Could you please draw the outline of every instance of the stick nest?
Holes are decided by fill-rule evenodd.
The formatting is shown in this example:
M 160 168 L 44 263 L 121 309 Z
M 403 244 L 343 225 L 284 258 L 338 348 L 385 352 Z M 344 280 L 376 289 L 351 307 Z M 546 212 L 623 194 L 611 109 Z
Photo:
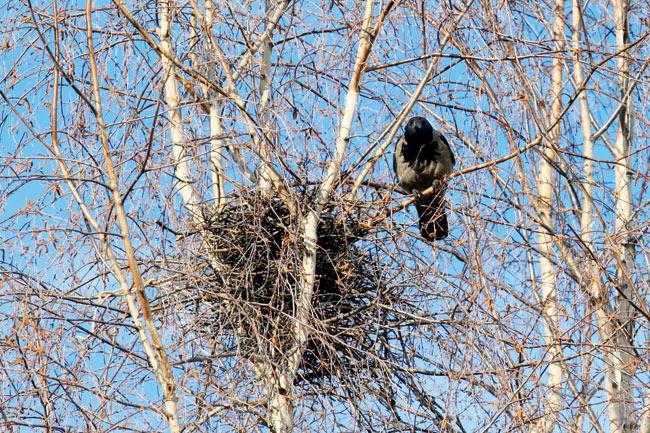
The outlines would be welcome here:
M 232 335 L 240 353 L 252 361 L 261 356 L 281 363 L 291 347 L 290 336 L 296 326 L 295 311 L 304 252 L 299 223 L 292 218 L 281 200 L 264 200 L 257 197 L 242 197 L 231 201 L 205 229 L 203 237 L 205 256 L 196 258 L 202 270 L 195 306 L 200 314 L 201 329 L 208 334 Z M 362 370 L 370 368 L 376 362 L 379 323 L 390 319 L 380 305 L 390 303 L 390 292 L 383 282 L 381 268 L 365 239 L 366 233 L 353 221 L 341 221 L 334 209 L 325 209 L 318 227 L 315 290 L 311 305 L 310 335 L 296 381 L 304 384 L 315 385 L 326 379 L 353 377 Z

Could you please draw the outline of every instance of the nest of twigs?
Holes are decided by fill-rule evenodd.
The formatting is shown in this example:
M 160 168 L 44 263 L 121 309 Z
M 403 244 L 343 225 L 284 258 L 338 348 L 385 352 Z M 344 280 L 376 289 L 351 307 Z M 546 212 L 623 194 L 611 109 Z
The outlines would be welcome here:
M 200 328 L 207 334 L 214 333 L 216 328 L 234 337 L 239 352 L 250 359 L 261 357 L 280 360 L 287 355 L 295 322 L 295 300 L 300 292 L 298 287 L 304 251 L 298 221 L 293 220 L 284 204 L 279 200 L 265 200 L 258 197 L 242 197 L 232 200 L 210 223 L 204 232 L 205 256 L 195 258 L 200 263 L 203 275 L 197 291 L 201 311 Z M 324 211 L 318 229 L 317 258 L 315 292 L 311 302 L 312 312 L 310 335 L 297 380 L 302 383 L 314 385 L 325 379 L 352 377 L 361 370 L 371 367 L 377 360 L 378 321 L 386 320 L 379 305 L 388 303 L 389 292 L 383 283 L 381 268 L 365 240 L 367 233 L 352 220 L 342 221 L 335 210 Z

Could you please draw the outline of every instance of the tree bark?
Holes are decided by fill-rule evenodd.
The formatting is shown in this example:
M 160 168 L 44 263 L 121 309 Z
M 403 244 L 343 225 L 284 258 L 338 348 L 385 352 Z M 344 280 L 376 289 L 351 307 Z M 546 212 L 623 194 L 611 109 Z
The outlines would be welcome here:
M 359 88 L 361 79 L 372 44 L 370 29 L 374 0 L 366 0 L 364 16 L 355 65 L 348 86 L 343 110 L 343 114 L 336 139 L 334 156 L 328 165 L 323 182 L 318 191 L 315 202 L 306 214 L 302 227 L 302 236 L 304 252 L 298 293 L 294 301 L 295 314 L 292 335 L 292 345 L 287 355 L 287 360 L 278 373 L 276 385 L 272 388 L 273 394 L 270 399 L 271 404 L 270 411 L 272 427 L 275 433 L 287 433 L 293 429 L 293 408 L 291 402 L 291 384 L 300 365 L 309 334 L 311 318 L 311 303 L 314 292 L 319 218 L 336 184 L 350 136 L 350 132 L 359 97 Z M 394 2 L 389 2 L 389 7 Z
M 538 205 L 539 219 L 542 224 L 538 240 L 540 253 L 539 262 L 541 277 L 542 310 L 544 321 L 544 336 L 547 347 L 547 354 L 549 365 L 547 371 L 547 382 L 549 390 L 546 409 L 538 424 L 539 432 L 551 433 L 557 424 L 559 413 L 562 409 L 562 390 L 563 374 L 561 362 L 562 352 L 558 319 L 558 302 L 556 274 L 553 263 L 554 252 L 553 247 L 553 235 L 552 230 L 554 226 L 553 205 L 553 186 L 555 182 L 555 170 L 553 165 L 557 158 L 555 149 L 560 147 L 560 122 L 557 122 L 550 132 L 551 141 L 544 146 L 543 156 L 540 160 L 538 180 L 538 192 L 539 196 Z M 563 65 L 562 59 L 558 56 L 554 56 L 552 63 L 552 81 L 551 85 L 552 97 L 551 112 L 547 124 L 552 124 L 562 115 Z M 556 0 L 554 14 L 553 33 L 556 49 L 561 53 L 564 49 L 564 0 Z
M 187 209 L 195 222 L 200 222 L 196 195 L 193 190 L 186 149 L 181 110 L 179 106 L 180 98 L 176 76 L 175 66 L 170 60 L 174 55 L 170 37 L 171 31 L 171 19 L 172 7 L 171 0 L 160 0 L 158 17 L 159 25 L 157 30 L 161 49 L 165 54 L 160 56 L 162 68 L 162 77 L 164 81 L 164 96 L 168 111 L 170 126 L 170 132 L 172 147 L 172 156 L 175 163 L 175 174 L 178 184 L 178 190 Z
M 165 409 L 164 413 L 171 433 L 177 433 L 181 431 L 177 406 L 176 387 L 172 370 L 168 358 L 165 346 L 156 328 L 150 305 L 145 290 L 145 285 L 139 270 L 134 247 L 131 240 L 130 230 L 126 211 L 124 207 L 124 201 L 119 189 L 118 179 L 111 156 L 109 141 L 103 117 L 99 78 L 95 58 L 92 28 L 92 0 L 87 0 L 86 12 L 87 38 L 90 69 L 94 101 L 94 111 L 97 123 L 108 182 L 116 212 L 118 226 L 120 230 L 123 247 L 135 292 L 135 297 L 139 303 L 139 311 L 132 293 L 132 289 L 127 280 L 109 246 L 106 249 L 116 277 L 127 302 L 128 309 L 152 369 L 161 388 Z M 140 312 L 144 326 L 140 323 Z
M 636 430 L 637 423 L 634 417 L 634 394 L 632 377 L 634 373 L 634 355 L 631 350 L 633 338 L 634 311 L 631 303 L 634 295 L 630 282 L 630 270 L 634 262 L 635 241 L 629 227 L 632 214 L 632 202 L 631 175 L 628 156 L 630 148 L 631 131 L 629 114 L 630 110 L 630 100 L 628 96 L 630 65 L 627 53 L 623 51 L 629 41 L 628 22 L 628 0 L 616 0 L 614 4 L 616 36 L 616 48 L 619 53 L 617 64 L 618 81 L 621 100 L 621 107 L 618 114 L 618 125 L 615 142 L 615 158 L 617 162 L 614 168 L 615 182 L 616 215 L 617 265 L 616 275 L 617 293 L 615 298 L 618 322 L 615 332 L 614 342 L 620 350 L 612 371 L 617 391 L 616 400 L 609 406 L 611 432 L 629 433 Z
M 263 41 L 262 45 L 260 65 L 260 74 L 258 92 L 257 112 L 260 126 L 262 129 L 262 135 L 268 137 L 268 140 L 263 140 L 259 151 L 263 160 L 268 161 L 272 161 L 270 152 L 271 140 L 270 109 L 269 105 L 272 88 L 271 85 L 271 58 L 273 51 L 273 44 L 270 38 Z M 272 184 L 270 174 L 268 168 L 268 164 L 263 164 L 260 168 L 260 174 L 258 182 L 259 191 L 266 196 L 270 196 L 272 192 Z M 265 0 L 265 10 L 267 15 L 271 12 L 270 1 Z M 274 24 L 267 19 L 267 32 Z

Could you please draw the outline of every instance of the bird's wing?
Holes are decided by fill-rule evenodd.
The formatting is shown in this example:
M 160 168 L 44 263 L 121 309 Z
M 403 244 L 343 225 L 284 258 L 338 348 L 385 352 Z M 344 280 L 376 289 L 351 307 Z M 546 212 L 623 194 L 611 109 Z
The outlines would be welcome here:
M 398 158 L 401 158 L 402 146 L 402 142 L 404 139 L 404 137 L 399 137 L 401 138 L 397 141 L 395 151 L 393 155 L 393 171 L 395 174 L 397 178 L 397 179 L 399 183 L 398 162 Z
M 440 137 L 442 141 L 446 147 L 449 153 L 452 164 L 452 167 L 456 163 L 454 155 L 447 140 L 443 134 L 441 132 Z

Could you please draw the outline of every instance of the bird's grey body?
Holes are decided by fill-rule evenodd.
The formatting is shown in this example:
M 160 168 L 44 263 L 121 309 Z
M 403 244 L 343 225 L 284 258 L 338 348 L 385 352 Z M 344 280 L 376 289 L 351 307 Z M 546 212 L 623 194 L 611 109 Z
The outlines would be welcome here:
M 443 181 L 445 177 L 451 173 L 455 164 L 455 158 L 446 139 L 442 133 L 433 129 L 429 122 L 421 117 L 414 117 L 409 120 L 405 128 L 405 134 L 397 141 L 393 167 L 398 180 L 399 186 L 409 193 L 414 193 L 416 197 L 416 206 L 420 219 L 420 227 L 422 236 L 427 240 L 442 239 L 448 235 L 448 225 L 444 205 L 445 186 Z M 434 185 L 434 193 L 425 197 L 418 194 Z
M 402 136 L 397 143 L 394 161 L 394 166 L 399 182 L 400 187 L 409 192 L 416 190 L 423 190 L 431 186 L 434 180 L 441 179 L 450 174 L 453 168 L 455 162 L 445 138 L 440 132 L 434 130 L 432 143 L 430 147 L 421 149 L 420 152 L 414 152 L 416 157 L 410 159 L 405 155 L 404 148 L 409 146 L 404 137 Z

